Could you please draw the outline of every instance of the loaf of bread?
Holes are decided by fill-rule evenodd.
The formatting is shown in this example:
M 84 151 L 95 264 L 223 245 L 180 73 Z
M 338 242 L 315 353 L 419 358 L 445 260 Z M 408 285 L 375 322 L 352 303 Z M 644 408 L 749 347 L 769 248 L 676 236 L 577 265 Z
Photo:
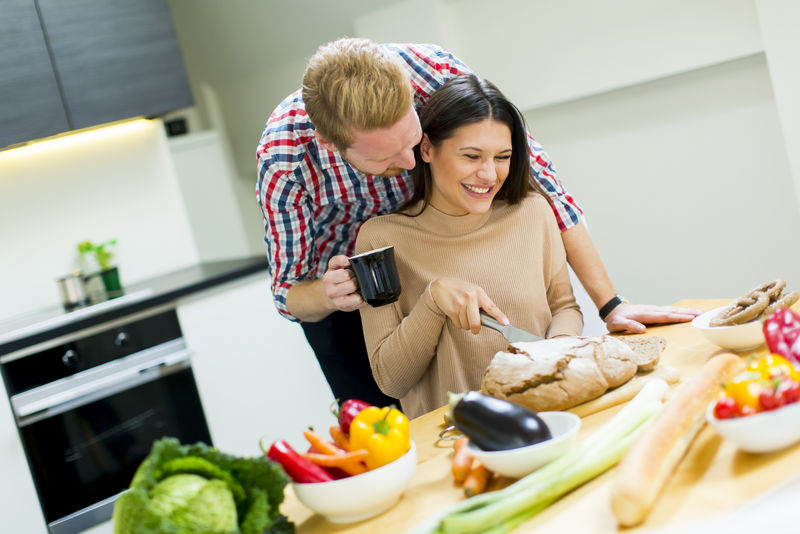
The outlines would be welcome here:
M 744 369 L 745 365 L 742 359 L 731 353 L 723 353 L 712 358 L 704 364 L 698 373 L 682 385 L 669 400 L 662 411 L 626 453 L 616 470 L 611 492 L 611 508 L 620 525 L 628 527 L 637 525 L 643 521 L 651 510 L 662 488 L 677 466 L 699 431 L 705 423 L 705 411 L 709 403 L 716 397 L 722 383 L 729 380 Z
M 508 350 L 499 352 L 495 355 L 484 373 L 481 388 L 483 393 L 519 404 L 536 411 L 563 410 L 598 397 L 611 388 L 618 387 L 631 379 L 641 369 L 653 369 L 657 363 L 664 343 L 656 341 L 638 341 L 636 350 L 618 338 L 610 336 L 594 337 L 562 337 L 529 343 L 514 343 Z

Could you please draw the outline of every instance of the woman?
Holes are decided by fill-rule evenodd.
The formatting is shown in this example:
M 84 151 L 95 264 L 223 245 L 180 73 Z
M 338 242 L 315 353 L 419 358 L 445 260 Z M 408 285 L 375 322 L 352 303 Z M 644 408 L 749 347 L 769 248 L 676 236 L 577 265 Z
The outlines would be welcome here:
M 519 111 L 490 83 L 471 75 L 451 80 L 433 94 L 420 114 L 423 137 L 415 152 L 414 197 L 396 213 L 371 219 L 361 227 L 356 244 L 357 253 L 393 244 L 403 290 L 399 300 L 388 306 L 361 309 L 365 339 L 375 380 L 385 394 L 401 399 L 403 411 L 411 418 L 446 404 L 448 391 L 459 392 L 479 388 L 483 372 L 495 353 L 508 345 L 498 332 L 480 328 L 479 310 L 484 310 L 506 324 L 510 323 L 544 337 L 580 334 L 583 319 L 572 293 L 562 241 L 547 197 L 531 185 L 525 123 Z

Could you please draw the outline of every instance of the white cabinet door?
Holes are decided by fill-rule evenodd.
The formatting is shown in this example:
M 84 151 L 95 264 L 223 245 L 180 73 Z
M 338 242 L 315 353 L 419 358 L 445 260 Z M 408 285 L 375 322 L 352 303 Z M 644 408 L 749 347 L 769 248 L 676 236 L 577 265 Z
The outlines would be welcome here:
M 232 454 L 250 456 L 260 454 L 259 441 L 262 435 L 267 446 L 276 439 L 284 439 L 297 448 L 308 449 L 302 432 L 310 425 L 324 435 L 336 421 L 329 408 L 334 399 L 313 353 L 304 336 L 300 325 L 281 318 L 273 305 L 266 274 L 262 273 L 200 293 L 179 303 L 177 311 L 187 345 L 194 351 L 193 368 L 214 444 L 221 451 Z
M 7 533 L 45 534 L 47 529 L 29 468 L 7 396 L 3 382 L 0 379 L 0 531 Z

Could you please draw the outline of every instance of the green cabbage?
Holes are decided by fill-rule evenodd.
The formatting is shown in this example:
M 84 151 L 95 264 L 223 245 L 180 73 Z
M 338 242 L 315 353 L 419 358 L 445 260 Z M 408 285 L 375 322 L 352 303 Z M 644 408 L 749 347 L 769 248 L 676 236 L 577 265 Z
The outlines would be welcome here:
M 205 444 L 181 445 L 175 438 L 165 438 L 154 443 L 151 452 L 136 471 L 129 490 L 116 501 L 113 514 L 114 534 L 255 534 L 285 532 L 293 532 L 293 526 L 278 511 L 288 479 L 280 466 L 265 458 L 239 458 L 227 455 Z

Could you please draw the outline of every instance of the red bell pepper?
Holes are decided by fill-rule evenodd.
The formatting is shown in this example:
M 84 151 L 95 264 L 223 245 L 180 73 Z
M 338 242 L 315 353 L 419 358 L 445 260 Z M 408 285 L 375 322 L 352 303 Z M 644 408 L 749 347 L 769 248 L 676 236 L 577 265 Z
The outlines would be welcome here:
M 299 455 L 286 441 L 278 440 L 273 443 L 267 453 L 268 458 L 280 464 L 293 481 L 299 483 L 311 483 L 331 481 L 335 479 L 326 471 L 321 467 L 306 459 Z
M 372 406 L 368 403 L 357 399 L 348 399 L 342 403 L 338 410 L 332 407 L 331 411 L 337 416 L 339 424 L 345 434 L 349 434 L 351 422 L 362 410 Z
M 789 308 L 778 310 L 767 318 L 763 325 L 763 331 L 767 345 L 771 353 L 777 354 L 782 356 L 797 366 L 800 366 L 800 317 Z

